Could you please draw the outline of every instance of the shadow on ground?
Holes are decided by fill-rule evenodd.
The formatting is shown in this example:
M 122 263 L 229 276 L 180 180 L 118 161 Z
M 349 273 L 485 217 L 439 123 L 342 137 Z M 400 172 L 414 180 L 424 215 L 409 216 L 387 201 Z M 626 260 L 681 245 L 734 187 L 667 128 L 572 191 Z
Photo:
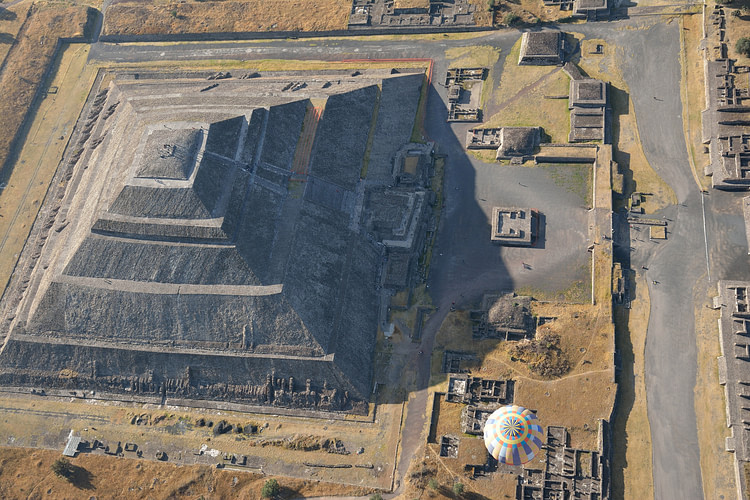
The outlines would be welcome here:
M 94 488 L 92 481 L 94 476 L 91 472 L 84 468 L 80 466 L 75 465 L 71 465 L 72 475 L 70 479 L 69 478 L 70 483 L 80 489 L 87 490 L 93 490 Z

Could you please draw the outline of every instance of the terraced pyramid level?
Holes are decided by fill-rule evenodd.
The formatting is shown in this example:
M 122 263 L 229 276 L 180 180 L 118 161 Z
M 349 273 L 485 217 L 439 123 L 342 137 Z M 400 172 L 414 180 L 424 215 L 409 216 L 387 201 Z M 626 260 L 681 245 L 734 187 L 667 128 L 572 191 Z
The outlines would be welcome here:
M 56 392 L 82 391 L 93 397 L 214 405 L 216 401 L 322 410 L 365 412 L 372 387 L 372 366 L 386 247 L 363 221 L 371 198 L 386 204 L 393 194 L 380 194 L 392 180 L 394 154 L 409 141 L 424 75 L 365 70 L 356 76 L 342 72 L 265 74 L 258 78 L 231 78 L 213 88 L 202 75 L 112 73 L 90 98 L 56 178 L 2 304 L 0 384 Z M 366 178 L 361 178 L 368 145 L 370 158 Z

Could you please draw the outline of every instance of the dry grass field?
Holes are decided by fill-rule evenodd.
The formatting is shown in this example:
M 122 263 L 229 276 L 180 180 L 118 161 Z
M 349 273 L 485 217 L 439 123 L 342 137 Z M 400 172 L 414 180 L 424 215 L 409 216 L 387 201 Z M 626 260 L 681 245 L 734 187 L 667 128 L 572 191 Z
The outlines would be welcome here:
M 705 94 L 703 60 L 703 53 L 700 49 L 702 33 L 702 16 L 698 15 L 680 17 L 680 21 L 683 29 L 680 30 L 682 49 L 681 53 L 682 63 L 682 77 L 681 82 L 683 101 L 683 123 L 685 130 L 686 143 L 696 177 L 705 189 L 711 187 L 711 179 L 704 175 L 704 167 L 710 162 L 709 155 L 704 152 L 704 146 L 702 142 L 702 117 L 701 113 L 705 107 Z
M 462 433 L 460 423 L 460 414 L 465 405 L 445 401 L 442 395 L 435 394 L 437 411 L 436 421 L 437 425 L 431 438 L 418 453 L 419 458 L 413 461 L 407 475 L 405 489 L 399 499 L 427 498 L 432 499 L 440 499 L 471 498 L 477 500 L 515 498 L 516 475 L 499 472 L 489 477 L 471 477 L 471 472 L 465 469 L 465 464 L 482 464 L 486 458 L 486 450 L 483 440 L 479 437 Z M 441 457 L 439 439 L 445 435 L 453 436 L 460 440 L 458 457 Z M 453 494 L 453 485 L 457 482 L 461 483 L 465 490 L 465 497 L 458 497 Z M 433 403 L 432 397 L 430 401 L 430 409 Z
M 488 9 L 488 4 L 487 0 L 469 0 L 472 4 L 476 5 L 475 18 L 475 22 L 477 26 L 489 27 L 493 25 L 493 17 L 494 13 Z
M 531 370 L 527 362 L 513 356 L 513 350 L 518 343 L 493 340 L 473 340 L 467 311 L 457 311 L 449 314 L 438 332 L 432 359 L 431 391 L 447 391 L 448 375 L 441 372 L 442 354 L 444 350 L 471 351 L 478 355 L 475 362 L 462 365 L 476 376 L 501 379 L 510 378 L 517 380 L 515 402 L 538 410 L 540 417 L 546 415 L 550 424 L 570 426 L 571 439 L 591 447 L 595 446 L 597 419 L 608 418 L 614 400 L 615 388 L 612 377 L 611 327 L 605 305 L 574 305 L 533 302 L 532 313 L 542 316 L 553 316 L 558 319 L 541 326 L 538 335 L 544 336 L 551 333 L 560 335 L 560 352 L 571 368 L 561 377 L 544 377 Z M 571 394 L 575 394 L 576 404 L 570 405 Z
M 172 464 L 141 460 L 132 460 L 90 455 L 81 455 L 70 460 L 77 472 L 73 483 L 56 476 L 51 471 L 51 464 L 61 456 L 60 451 L 18 448 L 0 448 L 0 497 L 6 500 L 21 499 L 104 498 L 153 499 L 237 498 L 260 498 L 261 489 L 268 477 L 261 473 L 217 469 L 206 466 L 176 466 Z M 302 496 L 343 495 L 363 495 L 368 493 L 368 489 L 285 477 L 277 479 L 282 488 L 281 498 L 298 498 Z
M 352 0 L 256 0 L 228 1 L 177 2 L 120 2 L 112 4 L 106 11 L 103 33 L 107 35 L 127 35 L 226 32 L 291 31 L 326 31 L 346 29 Z
M 382 404 L 377 407 L 377 421 L 372 423 L 349 420 L 322 420 L 309 417 L 257 414 L 147 405 L 31 397 L 3 394 L 0 412 L 0 440 L 4 445 L 29 452 L 29 447 L 51 449 L 58 458 L 71 429 L 90 443 L 96 439 L 109 445 L 135 443 L 143 454 L 141 460 L 132 452 L 125 452 L 125 458 L 110 461 L 113 472 L 118 464 L 126 469 L 137 463 L 152 464 L 156 450 L 167 452 L 167 463 L 183 467 L 186 475 L 198 465 L 212 466 L 223 463 L 224 454 L 248 457 L 248 468 L 225 464 L 247 472 L 262 470 L 264 474 L 355 486 L 363 494 L 376 488 L 387 489 L 391 487 L 401 420 L 402 404 Z M 210 426 L 223 420 L 232 425 L 246 427 L 254 424 L 257 430 L 252 432 L 216 434 Z M 349 454 L 328 453 L 323 445 L 325 440 L 340 440 Z M 80 454 L 81 459 L 106 462 L 110 459 L 100 451 Z M 307 467 L 306 463 L 332 465 L 347 464 L 348 468 Z M 5 468 L 0 464 L 0 484 L 4 483 Z M 343 494 L 353 489 L 342 487 L 339 491 Z M 103 495 L 104 498 L 118 498 L 118 495 Z M 362 454 L 354 453 L 362 447 Z
M 620 410 L 616 415 L 613 425 L 613 447 L 622 452 L 615 452 L 613 459 L 613 489 L 620 497 L 629 498 L 636 496 L 644 498 L 653 498 L 651 434 L 647 411 L 646 390 L 644 376 L 646 335 L 650 311 L 650 303 L 646 281 L 639 276 L 635 280 L 637 293 L 636 299 L 632 301 L 630 309 L 618 308 L 615 313 L 617 333 L 617 347 L 621 355 L 622 376 L 618 378 L 620 395 Z
M 115 1 L 107 10 L 102 33 L 109 35 L 175 34 L 190 33 L 286 31 L 300 31 L 305 32 L 347 30 L 352 0 L 243 0 L 183 1 L 160 0 L 155 2 Z M 487 8 L 487 0 L 469 0 L 477 6 L 475 13 L 475 25 L 487 27 L 492 25 L 492 14 Z M 424 7 L 425 0 L 401 0 L 403 8 Z
M 486 109 L 488 117 L 482 127 L 515 126 L 541 126 L 549 137 L 549 142 L 558 143 L 567 143 L 569 128 L 569 112 L 567 99 L 550 99 L 545 97 L 568 95 L 570 79 L 557 66 L 518 66 L 518 60 L 521 42 L 520 38 L 506 57 L 502 75 L 497 84 L 493 75 L 485 83 L 491 96 Z
M 5 60 L 6 55 L 17 38 L 18 33 L 27 17 L 32 4 L 32 1 L 24 1 L 20 3 L 9 7 L 0 6 L 0 63 Z
M 695 292 L 695 324 L 698 359 L 698 367 L 694 398 L 697 423 L 702 479 L 705 498 L 733 498 L 736 494 L 733 454 L 724 450 L 725 439 L 730 433 L 726 425 L 726 417 L 724 389 L 719 383 L 717 357 L 721 355 L 720 342 L 717 327 L 720 312 L 705 307 L 716 293 L 716 288 L 712 286 L 707 288 L 697 284 Z
M 517 27 L 530 26 L 543 22 L 552 22 L 560 20 L 571 22 L 570 11 L 562 11 L 559 7 L 553 6 L 548 6 L 543 3 L 536 0 L 495 0 L 496 8 L 494 12 L 494 20 L 497 25 L 506 24 L 508 14 L 517 16 L 517 21 L 512 25 Z
M 570 80 L 564 72 L 558 71 L 544 76 L 538 81 L 521 91 L 515 96 L 506 101 L 502 109 L 491 117 L 484 125 L 488 127 L 509 126 L 541 126 L 551 143 L 567 143 L 570 126 L 570 113 L 567 99 L 555 99 L 550 97 L 567 95 Z
M 3 118 L 3 132 L 0 136 L 0 166 L 5 164 L 11 143 L 24 119 L 43 76 L 52 59 L 58 37 L 70 37 L 83 36 L 89 16 L 89 10 L 85 7 L 62 6 L 58 4 L 35 4 L 31 9 L 30 16 L 17 34 L 17 42 L 8 53 L 4 70 L 0 78 L 0 114 Z M 4 180 L 5 175 L 0 173 L 0 181 Z
M 57 93 L 47 95 L 35 111 L 35 118 L 29 127 L 26 139 L 15 163 L 3 177 L 6 186 L 0 193 L 0 290 L 5 288 L 40 207 L 50 181 L 53 176 L 95 76 L 95 68 L 86 65 L 86 59 L 89 53 L 89 46 L 85 44 L 73 44 L 62 50 L 54 65 L 50 86 L 60 89 Z
M 750 65 L 750 58 L 737 52 L 735 47 L 737 40 L 743 37 L 750 37 L 750 16 L 747 11 L 743 12 L 743 8 L 750 6 L 750 0 L 733 0 L 730 4 L 724 5 L 724 9 L 727 22 L 726 24 L 727 34 L 728 57 L 736 60 L 736 65 Z M 713 7 L 714 2 L 710 2 L 708 6 L 709 12 Z M 734 15 L 735 10 L 740 10 L 741 16 Z

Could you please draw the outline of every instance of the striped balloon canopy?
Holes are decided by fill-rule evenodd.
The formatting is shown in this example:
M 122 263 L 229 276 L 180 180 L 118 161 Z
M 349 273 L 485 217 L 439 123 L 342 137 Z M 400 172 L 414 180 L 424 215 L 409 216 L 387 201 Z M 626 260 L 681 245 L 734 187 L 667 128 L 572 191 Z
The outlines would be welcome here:
M 529 410 L 519 406 L 513 405 L 499 408 L 488 417 L 484 429 L 484 442 L 490 454 L 501 463 L 512 465 L 519 465 L 524 464 L 532 460 L 541 447 L 543 438 L 543 432 L 535 414 Z

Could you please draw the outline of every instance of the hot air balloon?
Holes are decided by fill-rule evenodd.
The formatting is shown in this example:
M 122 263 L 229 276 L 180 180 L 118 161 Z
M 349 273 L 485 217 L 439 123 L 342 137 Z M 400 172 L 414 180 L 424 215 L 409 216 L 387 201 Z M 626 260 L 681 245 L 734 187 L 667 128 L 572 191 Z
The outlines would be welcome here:
M 531 411 L 519 406 L 511 405 L 500 408 L 491 414 L 487 420 L 484 429 L 484 442 L 490 454 L 501 463 L 512 465 L 522 465 L 532 460 L 542 445 L 543 435 L 542 427 L 538 423 L 536 415 Z

